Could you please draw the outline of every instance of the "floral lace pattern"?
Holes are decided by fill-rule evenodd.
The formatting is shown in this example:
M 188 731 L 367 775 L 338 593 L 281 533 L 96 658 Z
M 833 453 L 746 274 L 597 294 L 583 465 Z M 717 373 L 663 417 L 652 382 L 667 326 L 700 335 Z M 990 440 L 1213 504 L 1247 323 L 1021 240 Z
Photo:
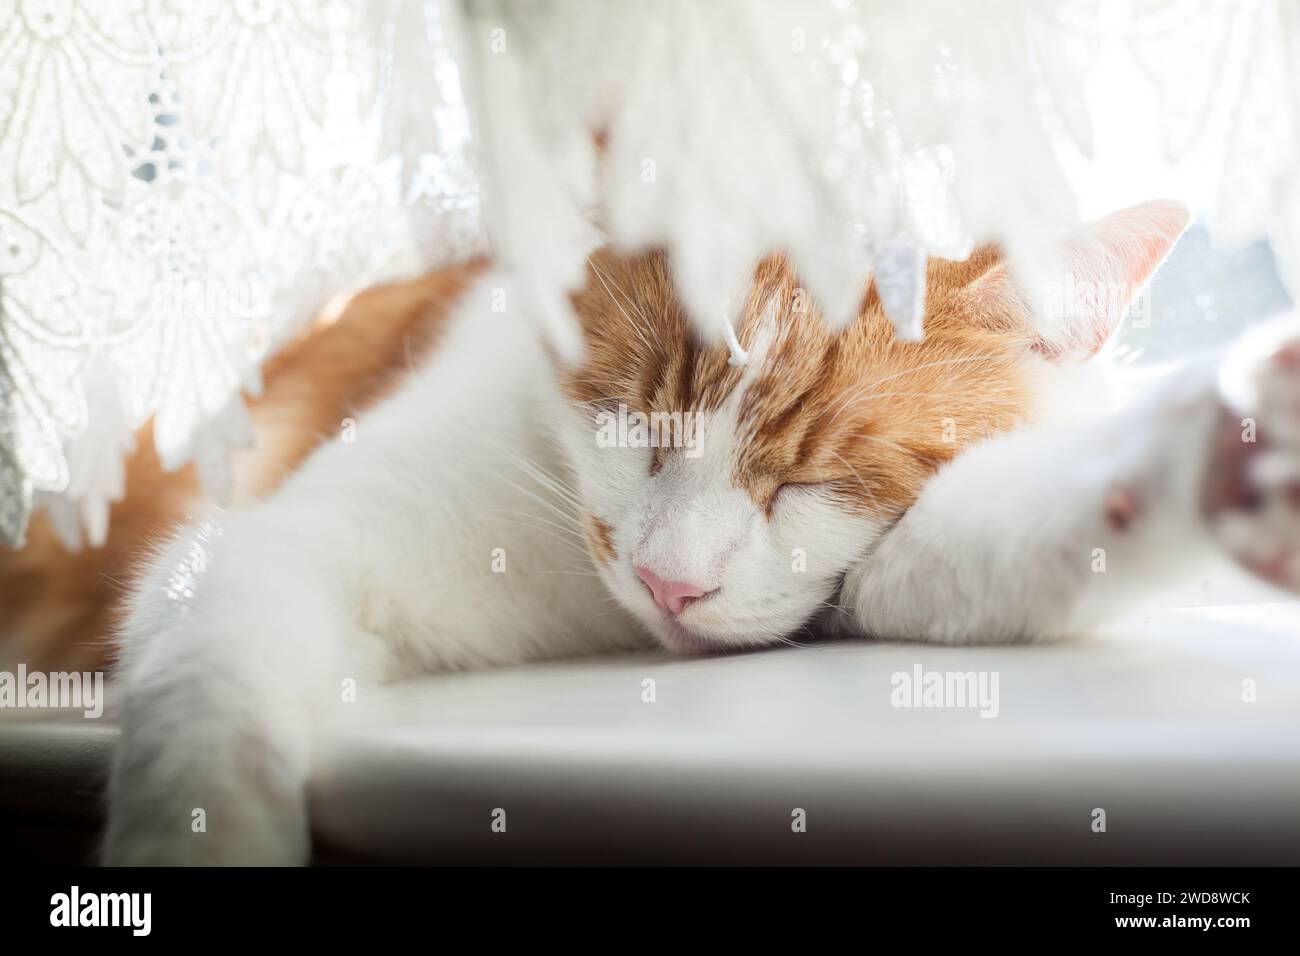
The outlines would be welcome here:
M 226 446 L 248 438 L 239 389 L 258 390 L 258 366 L 269 350 L 335 294 L 476 246 L 478 210 L 464 107 L 435 3 L 349 3 L 336 0 L 140 0 L 109 4 L 72 0 L 0 0 L 0 168 L 14 172 L 0 182 L 0 536 L 18 545 L 32 500 L 47 506 L 67 543 L 103 540 L 108 502 L 121 494 L 121 459 L 134 431 L 151 418 L 164 467 L 196 461 L 205 485 L 219 497 L 227 483 Z

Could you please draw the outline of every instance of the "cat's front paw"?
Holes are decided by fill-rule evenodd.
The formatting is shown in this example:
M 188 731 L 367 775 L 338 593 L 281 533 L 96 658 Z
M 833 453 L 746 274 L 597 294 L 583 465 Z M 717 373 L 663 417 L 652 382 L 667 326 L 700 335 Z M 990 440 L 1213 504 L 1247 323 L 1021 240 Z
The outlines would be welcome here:
M 268 802 L 259 794 L 230 792 L 205 798 L 198 787 L 180 785 L 167 794 L 144 786 L 128 794 L 121 782 L 115 782 L 111 799 L 110 818 L 100 861 L 107 866 L 198 866 L 249 865 L 293 866 L 308 862 L 310 846 L 304 808 L 298 803 L 282 801 L 279 807 Z
M 1227 551 L 1241 564 L 1269 581 L 1300 592 L 1300 331 L 1293 331 L 1269 344 L 1262 355 L 1250 357 L 1241 369 L 1239 398 L 1225 406 L 1212 445 L 1204 499 L 1204 510 L 1213 530 Z
M 306 775 L 305 744 L 293 736 L 291 721 L 253 711 L 221 714 L 216 708 L 198 706 L 205 716 L 194 719 L 174 705 L 176 696 L 201 702 L 202 685 L 169 692 L 154 684 L 150 695 L 144 687 L 134 687 L 125 699 L 123 729 L 108 786 L 108 824 L 102 855 L 104 864 L 137 866 L 216 865 L 300 865 L 309 861 L 310 841 L 305 792 Z

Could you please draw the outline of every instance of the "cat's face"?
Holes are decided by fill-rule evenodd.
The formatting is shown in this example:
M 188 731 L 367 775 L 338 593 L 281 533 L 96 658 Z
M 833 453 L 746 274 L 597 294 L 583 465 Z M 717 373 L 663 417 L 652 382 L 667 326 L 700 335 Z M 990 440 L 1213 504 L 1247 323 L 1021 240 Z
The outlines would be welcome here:
M 924 342 L 898 342 L 873 292 L 867 294 L 858 318 L 841 332 L 829 330 L 784 262 L 775 257 L 762 263 L 736 331 L 750 361 L 735 368 L 724 345 L 696 342 L 673 291 L 666 260 L 656 253 L 627 259 L 604 250 L 592 257 L 587 286 L 574 297 L 588 346 L 584 363 L 558 374 L 567 406 L 561 434 L 574 470 L 590 550 L 607 588 L 669 649 L 686 652 L 763 645 L 799 636 L 804 625 L 835 600 L 840 582 L 915 499 L 926 479 L 965 444 L 1018 423 L 1028 408 L 1025 362 L 1030 351 L 1025 322 L 978 288 L 992 261 L 987 251 L 964 264 L 931 262 Z

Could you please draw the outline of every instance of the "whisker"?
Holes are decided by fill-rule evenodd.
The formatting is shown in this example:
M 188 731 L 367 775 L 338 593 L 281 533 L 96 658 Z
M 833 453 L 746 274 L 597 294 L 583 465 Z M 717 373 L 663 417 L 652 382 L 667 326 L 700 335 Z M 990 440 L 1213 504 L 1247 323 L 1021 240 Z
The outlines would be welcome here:
M 585 558 L 590 557 L 583 547 L 568 539 L 545 527 L 541 527 L 517 520 L 512 523 L 528 528 L 533 531 L 547 535 Z
M 869 497 L 873 506 L 878 510 L 880 509 L 879 503 L 856 468 L 855 468 L 834 449 L 830 449 L 831 453 L 843 463 L 853 474 L 860 484 L 864 493 Z
M 620 604 L 602 612 L 593 615 L 586 620 L 582 626 L 582 630 L 585 631 L 593 621 L 625 609 Z M 610 599 L 617 602 L 616 598 Z
M 555 503 L 548 501 L 507 478 L 502 475 L 502 480 L 521 493 L 524 494 L 552 512 L 559 517 L 563 519 L 572 520 L 576 518 L 575 513 L 563 511 Z M 573 505 L 572 503 L 564 500 L 562 503 Z
M 575 488 L 537 463 L 517 455 L 510 453 L 512 463 L 539 484 L 556 495 L 563 503 L 573 506 L 577 512 L 582 512 L 585 508 L 576 488 Z
M 590 258 L 588 261 L 592 269 L 612 301 L 627 320 L 628 324 L 649 352 L 650 351 L 662 357 L 662 352 L 658 345 L 653 345 L 614 294 L 601 271 Z
M 574 526 L 565 526 L 549 519 L 544 516 L 528 512 L 509 509 L 491 509 L 492 513 L 509 515 L 543 523 L 548 526 L 571 536 L 585 544 L 585 536 Z
M 656 338 L 652 346 L 649 338 L 647 339 L 640 326 L 637 325 L 624 307 L 615 297 L 614 292 L 610 288 L 610 282 L 607 281 L 597 264 L 592 260 L 588 259 L 591 269 L 604 287 L 604 291 L 610 295 L 610 299 L 628 321 L 628 325 L 632 326 L 632 330 L 637 333 L 637 338 L 640 338 L 643 346 L 648 350 L 653 351 L 662 358 L 667 358 L 663 350 L 663 343 Z M 646 329 L 650 329 L 650 320 L 638 309 L 637 313 L 646 324 Z M 629 303 L 633 301 L 623 292 L 624 298 L 627 298 Z M 632 308 L 637 308 L 635 303 Z

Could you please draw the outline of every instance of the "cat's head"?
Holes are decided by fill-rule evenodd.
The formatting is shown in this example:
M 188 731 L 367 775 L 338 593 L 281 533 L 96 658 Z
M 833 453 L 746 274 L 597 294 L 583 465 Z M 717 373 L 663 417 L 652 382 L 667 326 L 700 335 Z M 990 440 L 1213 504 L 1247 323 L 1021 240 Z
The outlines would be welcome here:
M 1014 427 L 1034 414 L 1035 384 L 1045 367 L 1093 354 L 1188 222 L 1186 209 L 1175 203 L 1150 203 L 1114 214 L 1064 243 L 1066 320 L 1045 335 L 995 248 L 985 246 L 964 262 L 929 261 L 923 342 L 898 341 L 873 288 L 867 289 L 857 318 L 840 332 L 829 329 L 784 259 L 775 256 L 761 263 L 735 329 L 748 363 L 733 366 L 725 344 L 699 342 L 674 292 L 668 260 L 657 252 L 627 258 L 604 249 L 591 257 L 587 284 L 574 298 L 587 346 L 582 365 L 559 370 L 560 387 L 567 403 L 561 433 L 575 476 L 591 554 L 608 589 L 669 649 L 685 652 L 758 646 L 787 639 L 833 602 L 845 574 L 868 558 L 876 542 L 910 506 L 929 477 L 971 442 Z M 1106 298 L 1079 299 L 1089 283 L 1106 285 Z

